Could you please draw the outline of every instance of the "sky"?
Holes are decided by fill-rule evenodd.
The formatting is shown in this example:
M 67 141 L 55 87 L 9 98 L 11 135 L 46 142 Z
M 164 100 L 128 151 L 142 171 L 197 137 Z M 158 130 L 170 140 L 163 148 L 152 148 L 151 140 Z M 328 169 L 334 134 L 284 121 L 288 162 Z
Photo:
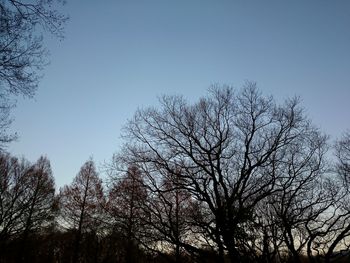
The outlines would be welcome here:
M 50 63 L 43 72 L 44 76 L 34 99 L 18 99 L 17 106 L 13 111 L 14 121 L 11 130 L 18 133 L 19 139 L 9 145 L 8 151 L 17 156 L 22 156 L 34 162 L 43 154 L 50 159 L 57 187 L 71 183 L 85 161 L 92 157 L 103 176 L 103 166 L 122 145 L 121 133 L 122 128 L 139 107 L 157 106 L 157 98 L 164 94 L 184 95 L 188 100 L 193 101 L 206 94 L 209 87 L 214 84 L 227 84 L 239 89 L 247 81 L 255 81 L 262 92 L 267 95 L 273 95 L 280 103 L 284 99 L 296 95 L 301 97 L 303 106 L 315 125 L 334 140 L 350 128 L 350 0 L 297 0 L 291 1 L 269 0 L 179 0 L 175 1 L 165 0 L 68 0 L 62 11 L 68 14 L 70 19 L 66 25 L 64 41 L 59 41 L 52 37 L 46 37 L 45 44 L 50 51 Z

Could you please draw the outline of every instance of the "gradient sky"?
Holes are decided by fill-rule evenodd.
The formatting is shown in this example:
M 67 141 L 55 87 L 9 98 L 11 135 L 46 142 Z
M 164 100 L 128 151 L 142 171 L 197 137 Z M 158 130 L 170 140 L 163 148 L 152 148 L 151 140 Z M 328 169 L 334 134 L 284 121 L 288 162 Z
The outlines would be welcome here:
M 272 94 L 280 101 L 291 96 L 300 95 L 307 113 L 317 126 L 334 139 L 350 128 L 350 0 L 295 0 L 291 1 L 269 0 L 212 1 L 200 0 L 158 0 L 123 1 L 69 0 L 63 10 L 71 17 L 66 26 L 66 38 L 60 42 L 53 38 L 46 38 L 46 44 L 51 52 L 51 63 L 46 69 L 34 100 L 18 99 L 18 106 L 13 112 L 14 122 L 11 130 L 18 132 L 20 139 L 10 144 L 8 149 L 11 153 L 35 161 L 42 153 L 50 159 L 58 187 L 71 182 L 84 162 L 92 156 L 99 168 L 104 161 L 108 161 L 121 145 L 121 129 L 138 107 L 157 105 L 157 96 L 164 94 L 181 94 L 193 101 L 205 94 L 211 84 L 227 84 L 240 88 L 246 80 L 256 81 L 260 89 L 266 94 Z

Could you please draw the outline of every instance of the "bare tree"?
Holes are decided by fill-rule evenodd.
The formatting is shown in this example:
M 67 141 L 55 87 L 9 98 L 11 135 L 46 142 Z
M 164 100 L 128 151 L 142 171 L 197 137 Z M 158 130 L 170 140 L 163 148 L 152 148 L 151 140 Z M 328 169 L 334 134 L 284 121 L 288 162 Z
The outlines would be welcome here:
M 26 208 L 26 201 L 22 198 L 27 189 L 26 184 L 26 173 L 30 170 L 30 165 L 26 160 L 19 161 L 18 159 L 7 154 L 2 153 L 0 156 L 0 170 L 1 174 L 0 181 L 1 182 L 0 189 L 0 236 L 2 241 L 6 241 L 13 236 L 21 233 L 23 229 L 22 218 L 24 212 Z
M 52 218 L 52 211 L 54 203 L 55 186 L 50 164 L 49 160 L 45 157 L 40 157 L 37 162 L 33 165 L 29 171 L 26 176 L 27 190 L 24 194 L 22 198 L 27 200 L 28 206 L 24 216 L 24 229 L 26 235 L 28 232 L 38 230 L 46 226 L 51 222 Z
M 133 166 L 128 168 L 128 171 L 120 177 L 113 177 L 114 183 L 109 191 L 107 208 L 109 215 L 111 218 L 110 225 L 115 235 L 116 233 L 122 240 L 124 244 L 116 248 L 120 252 L 120 261 L 125 262 L 138 262 L 138 258 L 139 244 L 143 227 L 142 223 L 144 215 L 142 209 L 142 203 L 147 199 L 147 193 L 142 181 L 142 176 L 140 172 L 136 167 Z
M 338 174 L 343 178 L 346 183 L 350 180 L 350 132 L 348 132 L 343 135 L 343 137 L 337 142 L 336 147 L 336 155 L 338 159 L 337 170 Z
M 209 211 L 213 219 L 209 225 L 205 226 L 206 230 L 212 238 L 211 243 L 217 245 L 217 249 L 227 251 L 231 262 L 242 262 L 242 254 L 246 249 L 246 244 L 240 242 L 247 234 L 244 230 L 245 223 L 252 219 L 254 209 L 258 203 L 276 191 L 276 184 L 279 174 L 276 170 L 279 164 L 284 162 L 286 149 L 301 138 L 310 125 L 308 120 L 304 116 L 297 99 L 288 100 L 282 105 L 277 105 L 272 98 L 261 95 L 253 83 L 247 83 L 246 87 L 239 93 L 235 94 L 232 88 L 212 88 L 209 96 L 201 99 L 196 103 L 190 106 L 182 97 L 174 96 L 162 96 L 160 109 L 151 108 L 144 110 L 139 110 L 125 128 L 126 142 L 122 153 L 117 157 L 121 164 L 138 166 L 146 176 L 150 184 L 160 184 L 165 173 L 173 174 L 181 178 L 181 187 L 190 193 L 193 199 L 200 203 Z M 223 263 L 223 253 L 220 259 Z
M 31 164 L 23 159 L 20 162 L 17 158 L 12 157 L 8 154 L 1 154 L 0 161 L 0 171 L 1 175 L 0 179 L 1 183 L 0 190 L 0 247 L 6 246 L 9 241 L 18 241 L 21 252 L 16 255 L 18 262 L 27 261 L 27 245 L 29 237 L 39 233 L 53 222 L 53 215 L 52 211 L 54 202 L 54 181 L 48 159 L 41 157 L 35 164 Z
M 170 258 L 171 262 L 174 254 L 174 262 L 181 262 L 182 258 L 184 255 L 184 249 L 191 253 L 198 252 L 195 248 L 187 243 L 187 240 L 192 238 L 196 234 L 191 229 L 196 225 L 190 222 L 193 220 L 192 213 L 194 210 L 194 204 L 191 198 L 191 194 L 185 190 L 179 182 L 180 178 L 175 175 L 167 174 L 159 185 L 162 188 L 157 188 L 157 185 L 146 185 L 148 192 L 148 198 L 142 202 L 142 208 L 144 212 L 143 222 L 146 227 L 144 242 L 147 242 L 144 246 L 168 258 Z
M 0 5 L 1 12 L 0 23 L 0 33 L 1 37 L 0 46 L 0 72 L 1 94 L 9 93 L 29 96 L 33 96 L 38 83 L 38 77 L 37 70 L 40 70 L 46 63 L 44 59 L 45 51 L 42 42 L 43 38 L 42 30 L 46 30 L 55 35 L 61 38 L 63 37 L 63 24 L 67 18 L 56 10 L 52 8 L 56 2 L 63 2 L 54 0 L 34 1 L 1 0 Z
M 60 189 L 59 200 L 60 198 L 61 220 L 65 222 L 65 227 L 75 231 L 75 238 L 73 252 L 73 262 L 78 262 L 81 253 L 80 249 L 82 238 L 84 233 L 96 233 L 101 224 L 105 199 L 103 193 L 102 182 L 98 175 L 93 161 L 89 159 L 81 168 L 71 185 L 67 185 Z
M 346 132 L 340 140 L 337 141 L 335 146 L 337 161 L 335 169 L 337 175 L 339 180 L 338 187 L 337 191 L 339 196 L 338 200 L 335 204 L 334 208 L 334 212 L 331 217 L 329 226 L 327 229 L 331 236 L 331 237 L 327 239 L 328 242 L 324 245 L 327 249 L 325 255 L 325 262 L 329 263 L 334 255 L 336 249 L 339 249 L 340 251 L 349 250 L 350 246 L 348 242 L 348 238 L 350 235 L 350 222 L 349 224 L 350 216 L 350 188 L 349 184 L 350 168 L 350 133 Z
M 300 261 L 300 255 L 304 254 L 306 245 L 308 244 L 308 253 L 310 258 L 312 258 L 310 236 L 307 230 L 313 228 L 321 215 L 331 207 L 333 203 L 333 193 L 328 191 L 324 184 L 327 179 L 325 169 L 327 168 L 325 155 L 328 149 L 327 142 L 327 137 L 311 126 L 312 127 L 305 128 L 303 133 L 298 138 L 298 140 L 290 144 L 283 153 L 285 160 L 275 167 L 277 175 L 275 191 L 268 199 L 267 207 L 271 210 L 265 210 L 266 212 L 271 213 L 274 217 L 273 223 L 279 227 L 279 231 L 283 242 L 280 246 L 285 245 L 295 263 Z
M 10 142 L 16 139 L 16 134 L 8 134 L 7 131 L 10 126 L 12 122 L 12 120 L 10 116 L 10 111 L 12 107 L 12 105 L 11 105 L 6 97 L 0 94 L 0 152 L 4 151 L 4 147 Z
M 21 202 L 25 204 L 22 217 L 21 218 L 23 226 L 23 232 L 21 238 L 21 247 L 22 253 L 19 253 L 20 261 L 27 262 L 29 259 L 27 248 L 28 239 L 31 235 L 39 233 L 49 226 L 54 221 L 54 214 L 53 212 L 55 200 L 55 189 L 54 181 L 49 160 L 44 157 L 40 157 L 36 163 L 32 165 L 25 175 L 25 189 L 20 198 Z
M 10 122 L 8 112 L 14 103 L 9 102 L 10 95 L 22 95 L 26 97 L 32 97 L 36 91 L 40 77 L 40 72 L 47 63 L 46 57 L 47 52 L 43 45 L 43 32 L 48 32 L 60 38 L 63 38 L 63 24 L 68 18 L 53 7 L 60 2 L 64 2 L 60 0 L 37 0 L 33 1 L 1 0 L 0 3 L 0 115 L 0 142 L 2 146 L 16 137 L 6 134 L 6 129 Z

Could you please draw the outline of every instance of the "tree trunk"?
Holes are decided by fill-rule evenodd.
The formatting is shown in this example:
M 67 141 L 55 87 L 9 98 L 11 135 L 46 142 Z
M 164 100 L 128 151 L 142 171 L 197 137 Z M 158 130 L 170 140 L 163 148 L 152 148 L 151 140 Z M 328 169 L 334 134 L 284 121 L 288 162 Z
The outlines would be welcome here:
M 291 254 L 292 254 L 293 260 L 294 263 L 301 263 L 300 256 L 299 258 L 299 254 L 296 250 L 294 246 L 294 241 L 290 227 L 286 229 L 285 238 L 286 244 Z
M 78 232 L 77 230 L 75 241 L 73 255 L 73 263 L 77 263 L 79 262 L 80 244 L 81 240 L 82 226 L 84 218 L 85 209 L 87 194 L 89 185 L 89 181 L 88 179 L 84 190 L 83 204 L 82 202 L 80 217 L 79 219 Z

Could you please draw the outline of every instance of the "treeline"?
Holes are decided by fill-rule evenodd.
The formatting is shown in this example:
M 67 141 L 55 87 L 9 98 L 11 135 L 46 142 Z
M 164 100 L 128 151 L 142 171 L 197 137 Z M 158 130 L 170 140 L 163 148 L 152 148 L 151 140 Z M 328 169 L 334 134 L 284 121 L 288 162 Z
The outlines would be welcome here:
M 103 184 L 91 159 L 85 163 L 71 184 L 64 186 L 55 194 L 54 181 L 48 159 L 43 157 L 33 164 L 5 153 L 0 154 L 0 262 L 223 262 L 257 262 L 266 263 L 289 262 L 349 262 L 350 208 L 349 178 L 350 174 L 350 134 L 346 133 L 334 145 L 305 115 L 296 97 L 279 104 L 271 97 L 262 95 L 253 83 L 249 83 L 239 92 L 227 87 L 213 87 L 208 95 L 195 103 L 189 103 L 180 96 L 163 96 L 159 107 L 139 110 L 127 124 L 123 133 L 125 144 L 105 169 L 109 179 Z

